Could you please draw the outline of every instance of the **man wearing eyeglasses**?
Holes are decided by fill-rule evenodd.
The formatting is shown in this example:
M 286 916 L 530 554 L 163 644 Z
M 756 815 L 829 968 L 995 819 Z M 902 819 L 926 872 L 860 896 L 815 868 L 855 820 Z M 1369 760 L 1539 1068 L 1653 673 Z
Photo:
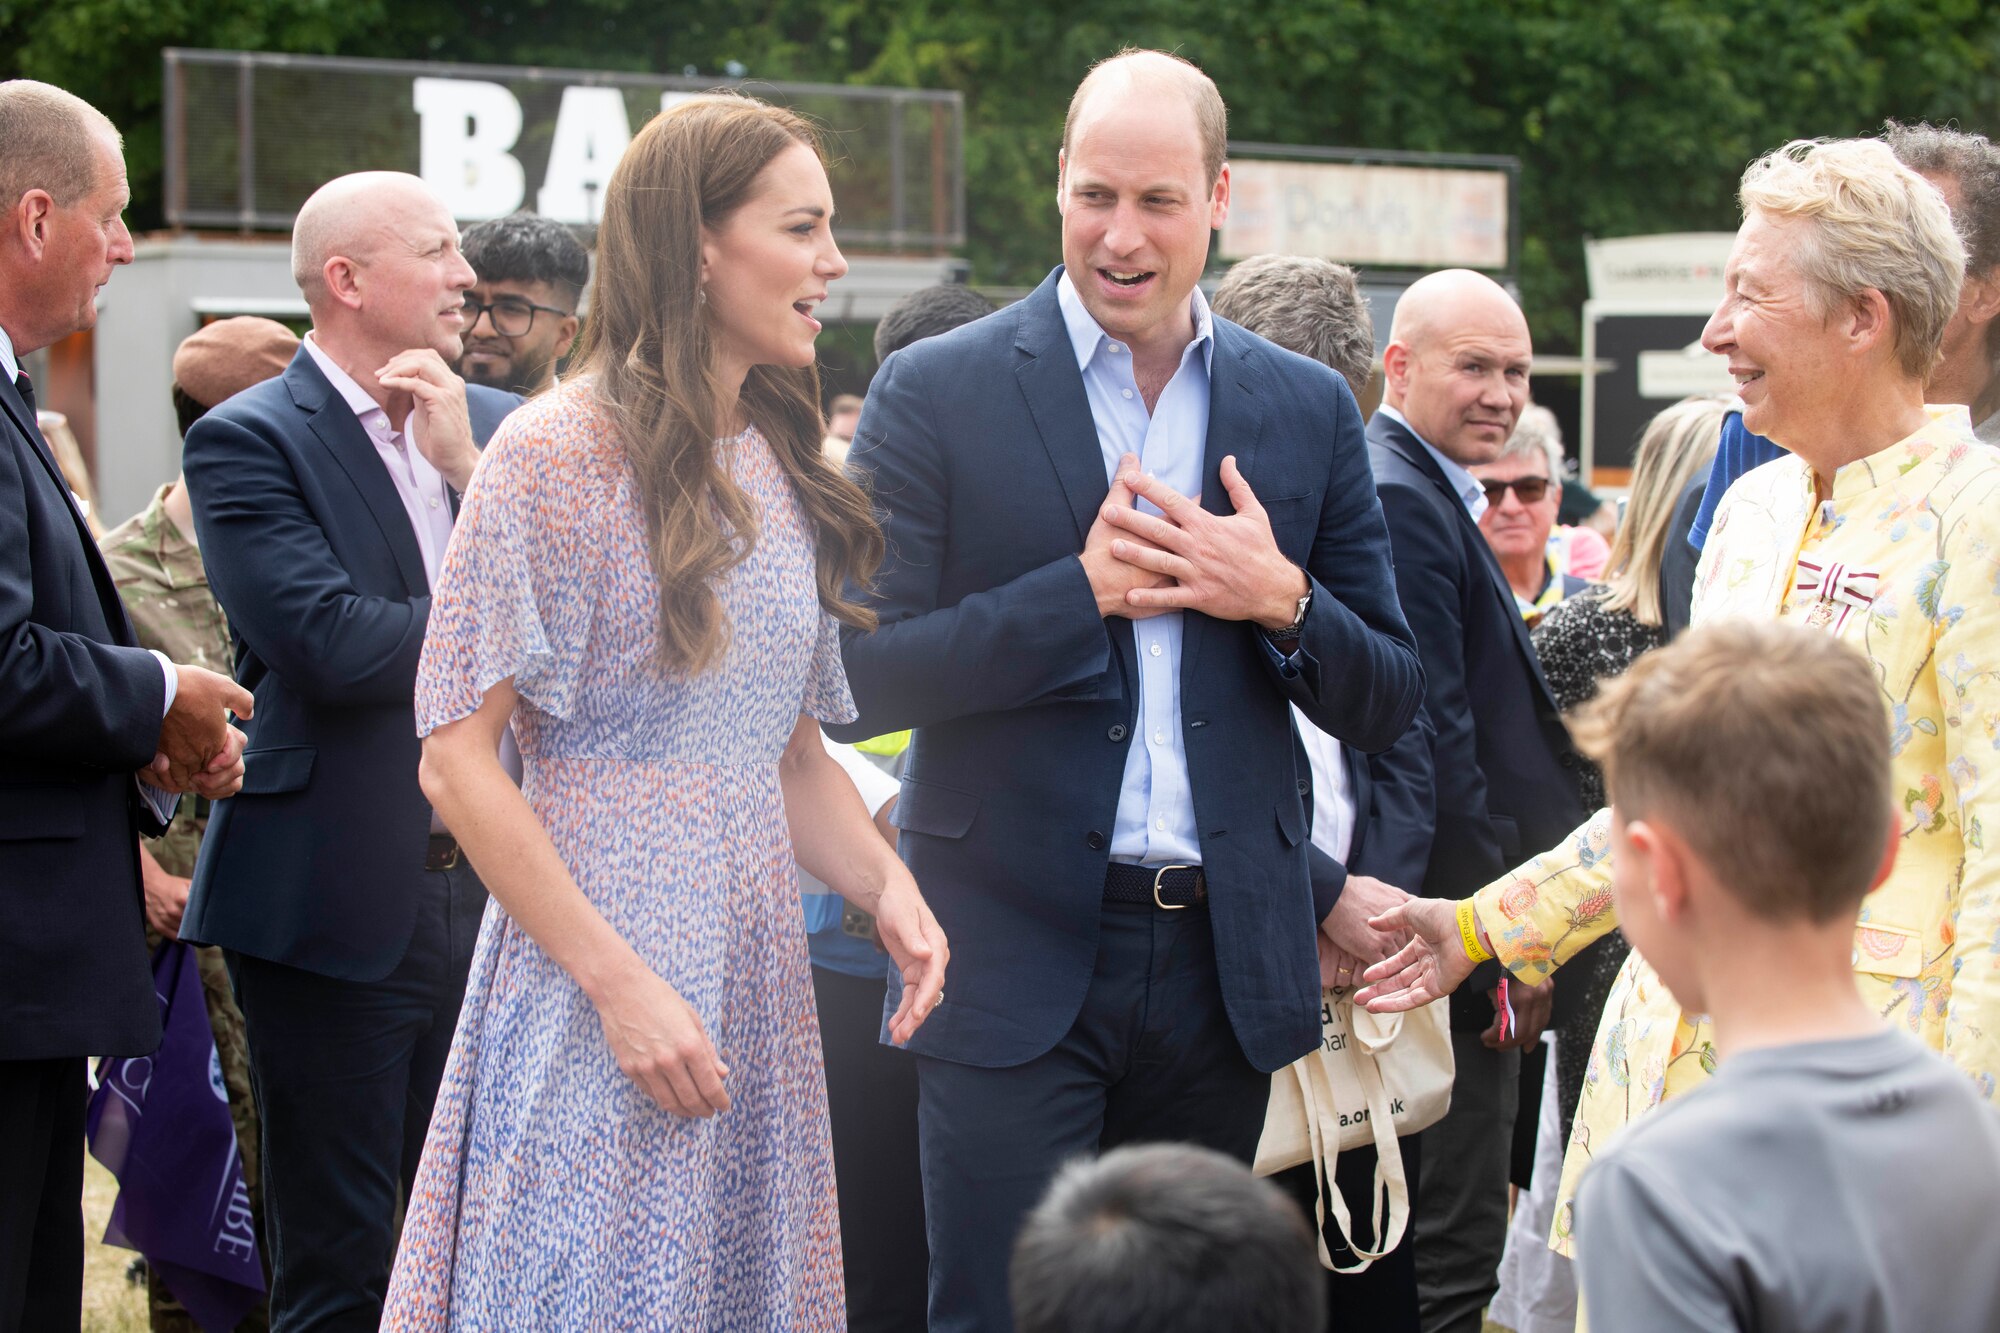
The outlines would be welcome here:
M 1461 897 L 1499 877 L 1536 846 L 1559 843 L 1582 816 L 1574 752 L 1535 656 L 1515 594 L 1480 525 L 1489 497 L 1476 472 L 1497 462 L 1527 404 L 1532 347 L 1519 305 L 1491 279 L 1466 270 L 1430 274 L 1408 288 L 1397 305 L 1383 359 L 1386 397 L 1367 429 L 1371 461 L 1392 547 L 1398 598 L 1417 643 L 1426 678 L 1425 708 L 1434 729 L 1432 752 L 1435 812 L 1428 829 L 1401 829 L 1397 842 L 1429 836 L 1430 856 L 1423 884 L 1399 886 L 1426 896 Z M 1456 1076 L 1450 1112 L 1424 1134 L 1414 1219 L 1419 1303 L 1424 1333 L 1479 1333 L 1482 1309 L 1495 1292 L 1507 1221 L 1509 1158 L 1519 1079 L 1519 1048 L 1537 1041 L 1549 1014 L 1549 992 L 1513 984 L 1503 992 L 1498 971 L 1460 988 L 1450 1001 Z M 1504 490 L 1494 507 L 1507 511 L 1520 503 Z
M 1503 572 L 1523 617 L 1531 629 L 1562 599 L 1586 586 L 1586 580 L 1561 571 L 1550 541 L 1561 503 L 1561 447 L 1533 418 L 1547 415 L 1547 408 L 1529 407 L 1495 460 L 1468 469 L 1482 488 L 1487 503 L 1478 523 Z
M 557 363 L 573 345 L 579 328 L 578 304 L 589 277 L 588 254 L 567 225 L 534 214 L 522 213 L 479 223 L 462 233 L 461 252 L 478 278 L 465 298 L 464 351 L 455 369 L 467 382 L 532 397 L 553 385 Z

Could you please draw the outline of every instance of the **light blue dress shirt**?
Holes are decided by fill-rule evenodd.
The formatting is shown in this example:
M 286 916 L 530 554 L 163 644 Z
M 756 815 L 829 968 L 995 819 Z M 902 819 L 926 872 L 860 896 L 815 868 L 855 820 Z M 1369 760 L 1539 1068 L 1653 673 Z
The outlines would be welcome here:
M 1141 468 L 1183 495 L 1200 498 L 1210 400 L 1209 374 L 1214 346 L 1211 314 L 1199 288 L 1191 296 L 1195 335 L 1150 414 L 1137 386 L 1129 348 L 1111 338 L 1087 311 L 1067 273 L 1058 281 L 1057 296 L 1087 393 L 1109 483 L 1115 477 L 1119 460 L 1125 452 L 1138 456 Z M 1172 612 L 1134 621 L 1140 691 L 1137 727 L 1128 751 L 1110 843 L 1112 859 L 1144 864 L 1200 864 L 1201 855 L 1184 747 L 1179 688 L 1184 613 Z M 1140 509 L 1158 515 L 1159 509 L 1142 499 Z
M 1384 404 L 1377 411 L 1403 426 L 1425 449 L 1439 465 L 1449 484 L 1464 504 L 1476 524 L 1489 506 L 1482 484 L 1465 468 L 1439 451 L 1416 430 L 1398 409 Z

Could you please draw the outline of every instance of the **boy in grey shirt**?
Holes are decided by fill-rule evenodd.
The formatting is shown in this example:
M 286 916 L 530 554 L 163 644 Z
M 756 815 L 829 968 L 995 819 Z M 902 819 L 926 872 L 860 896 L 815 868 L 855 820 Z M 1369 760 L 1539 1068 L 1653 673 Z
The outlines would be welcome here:
M 1889 733 L 1880 691 L 1864 658 L 1824 633 L 1779 623 L 1725 621 L 1696 629 L 1608 685 L 1580 726 L 1580 740 L 1603 760 L 1614 803 L 1614 894 L 1627 938 L 1687 1010 L 1710 1015 L 1722 1066 L 1709 1084 L 1633 1123 L 1596 1160 L 1582 1181 L 1574 1222 L 1584 1303 L 1593 1333 L 1741 1330 L 1892 1333 L 2000 1329 L 2000 1118 L 1947 1062 L 1883 1022 L 1862 1000 L 1853 980 L 1856 914 L 1865 895 L 1889 875 L 1901 830 L 1889 792 Z

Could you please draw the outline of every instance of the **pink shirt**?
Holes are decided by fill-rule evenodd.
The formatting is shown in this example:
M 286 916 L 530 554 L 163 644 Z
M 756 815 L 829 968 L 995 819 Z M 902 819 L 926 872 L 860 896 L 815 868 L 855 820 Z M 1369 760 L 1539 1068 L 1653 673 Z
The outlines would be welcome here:
M 420 551 L 428 583 L 434 586 L 451 533 L 454 518 L 446 482 L 420 451 L 411 446 L 402 430 L 392 427 L 386 411 L 317 345 L 315 337 L 309 332 L 304 341 L 307 352 L 356 416 L 381 458 L 410 520 Z

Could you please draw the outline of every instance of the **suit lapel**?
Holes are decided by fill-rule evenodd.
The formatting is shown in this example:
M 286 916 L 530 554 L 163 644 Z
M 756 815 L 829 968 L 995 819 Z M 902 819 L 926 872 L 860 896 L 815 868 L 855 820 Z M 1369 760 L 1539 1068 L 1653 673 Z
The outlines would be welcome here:
M 78 535 L 104 617 L 111 628 L 115 643 L 120 646 L 137 646 L 138 641 L 116 590 L 116 585 L 105 565 L 94 535 L 34 418 L 12 381 L 0 372 L 0 404 L 59 493 Z
M 1219 475 L 1222 458 L 1233 455 L 1243 476 L 1253 475 L 1264 422 L 1255 349 L 1248 336 L 1223 319 L 1212 319 L 1213 347 L 1209 370 L 1210 401 L 1203 456 L 1201 503 L 1204 510 L 1224 517 L 1236 512 Z M 1204 614 L 1192 613 L 1183 616 L 1181 687 L 1184 699 L 1194 689 L 1202 647 L 1215 622 Z
M 345 400 L 334 388 L 302 346 L 283 376 L 296 406 L 307 415 L 311 430 L 341 466 L 373 516 L 395 560 L 408 591 L 414 596 L 426 596 L 430 590 L 417 540 L 407 512 L 376 447 Z
M 1399 423 L 1378 413 L 1368 427 L 1378 442 L 1396 452 L 1429 479 L 1447 499 L 1457 521 L 1462 524 L 1461 539 L 1470 546 L 1486 576 L 1491 596 L 1501 605 L 1519 649 L 1532 674 L 1537 688 L 1552 711 L 1559 711 L 1540 668 L 1529 632 L 1505 577 L 1482 531 L 1450 484 L 1436 460 L 1414 435 Z

